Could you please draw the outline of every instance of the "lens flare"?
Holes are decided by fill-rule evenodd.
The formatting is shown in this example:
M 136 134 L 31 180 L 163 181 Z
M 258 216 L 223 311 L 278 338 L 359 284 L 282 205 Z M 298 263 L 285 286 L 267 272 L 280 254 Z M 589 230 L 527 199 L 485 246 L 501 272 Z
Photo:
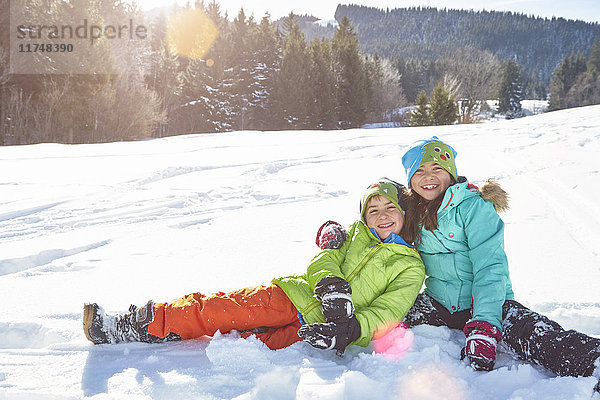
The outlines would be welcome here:
M 191 59 L 202 59 L 210 49 L 212 45 L 219 35 L 218 29 L 211 19 L 202 11 L 198 9 L 192 10 L 185 10 L 169 17 L 167 28 L 167 41 L 170 53 L 187 57 Z
M 437 365 L 429 365 L 420 367 L 412 370 L 401 377 L 398 383 L 398 390 L 399 398 L 403 399 L 420 400 L 440 399 L 449 400 L 463 400 L 467 398 L 466 393 L 467 384 L 464 380 L 454 375 L 450 372 L 445 371 Z
M 389 329 L 389 328 L 381 330 L 375 335 L 375 339 L 373 345 L 375 352 L 393 360 L 400 360 L 406 352 L 414 345 L 414 335 L 408 326 L 403 323 L 401 323 Z

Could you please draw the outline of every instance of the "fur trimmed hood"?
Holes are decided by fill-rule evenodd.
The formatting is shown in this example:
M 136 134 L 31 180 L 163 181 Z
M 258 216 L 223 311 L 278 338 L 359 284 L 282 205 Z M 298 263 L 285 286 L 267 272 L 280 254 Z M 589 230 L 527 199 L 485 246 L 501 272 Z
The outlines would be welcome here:
M 491 202 L 494 206 L 497 212 L 499 213 L 507 211 L 509 208 L 509 197 L 506 191 L 503 190 L 498 183 L 498 182 L 493 179 L 488 179 L 481 187 L 479 190 L 483 199 Z

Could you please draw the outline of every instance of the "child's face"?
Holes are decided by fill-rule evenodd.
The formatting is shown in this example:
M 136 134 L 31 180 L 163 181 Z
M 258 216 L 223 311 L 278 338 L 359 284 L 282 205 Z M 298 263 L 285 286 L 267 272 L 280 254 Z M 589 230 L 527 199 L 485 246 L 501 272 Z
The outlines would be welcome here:
M 420 167 L 414 174 L 411 179 L 410 186 L 414 191 L 426 200 L 432 200 L 436 198 L 441 194 L 445 192 L 452 182 L 452 177 L 446 170 L 436 163 L 430 162 Z
M 392 232 L 399 235 L 403 225 L 404 219 L 402 213 L 393 203 L 383 196 L 375 195 L 368 200 L 365 210 L 365 220 L 368 227 L 375 229 L 381 240 L 385 240 Z

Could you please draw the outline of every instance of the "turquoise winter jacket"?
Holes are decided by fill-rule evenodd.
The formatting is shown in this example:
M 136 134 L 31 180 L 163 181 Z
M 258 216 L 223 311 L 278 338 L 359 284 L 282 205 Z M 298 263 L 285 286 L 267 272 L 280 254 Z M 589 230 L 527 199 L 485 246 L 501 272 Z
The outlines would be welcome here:
M 432 231 L 422 228 L 417 248 L 426 267 L 425 292 L 439 302 L 452 313 L 473 308 L 472 320 L 483 320 L 501 329 L 503 303 L 514 298 L 509 276 L 507 259 L 504 250 L 504 225 L 491 202 L 482 199 L 479 192 L 468 190 L 468 181 L 462 181 L 448 188 L 438 211 L 438 228 Z

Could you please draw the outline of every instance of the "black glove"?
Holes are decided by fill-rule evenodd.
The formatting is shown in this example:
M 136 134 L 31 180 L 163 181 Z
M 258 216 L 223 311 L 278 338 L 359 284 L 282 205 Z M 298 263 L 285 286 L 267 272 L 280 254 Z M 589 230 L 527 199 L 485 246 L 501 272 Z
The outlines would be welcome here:
M 316 239 L 316 243 L 318 247 L 322 250 L 329 249 L 337 249 L 341 248 L 347 237 L 347 233 L 343 227 L 339 223 L 332 221 L 327 221 L 320 227 L 317 233 Z
M 299 329 L 298 334 L 302 339 L 314 347 L 320 349 L 335 349 L 338 355 L 342 356 L 346 347 L 360 337 L 361 329 L 356 317 L 352 316 L 346 323 L 337 323 L 333 322 L 325 323 L 317 323 L 303 326 Z
M 354 315 L 354 307 L 351 296 L 352 291 L 348 282 L 342 278 L 334 276 L 328 276 L 319 281 L 315 287 L 314 292 L 316 296 L 322 303 L 322 310 L 327 322 L 347 323 L 349 318 Z

